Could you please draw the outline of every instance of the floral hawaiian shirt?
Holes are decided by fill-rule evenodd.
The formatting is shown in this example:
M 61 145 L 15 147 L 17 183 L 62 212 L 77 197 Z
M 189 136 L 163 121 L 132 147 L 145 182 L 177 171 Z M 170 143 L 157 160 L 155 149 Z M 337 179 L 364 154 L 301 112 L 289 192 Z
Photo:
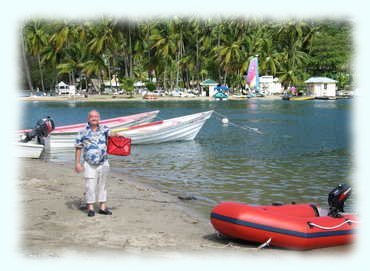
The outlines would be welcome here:
M 83 148 L 83 157 L 85 161 L 91 165 L 100 165 L 104 163 L 108 159 L 107 152 L 107 138 L 110 131 L 108 127 L 103 125 L 102 127 L 100 124 L 94 132 L 89 125 L 88 125 L 78 133 L 75 143 L 75 148 Z

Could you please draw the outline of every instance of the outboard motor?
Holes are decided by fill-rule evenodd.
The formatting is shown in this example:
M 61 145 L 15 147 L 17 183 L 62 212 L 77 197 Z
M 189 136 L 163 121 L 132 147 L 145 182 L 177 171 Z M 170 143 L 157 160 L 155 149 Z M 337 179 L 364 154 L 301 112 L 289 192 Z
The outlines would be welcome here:
M 338 212 L 344 212 L 344 202 L 347 200 L 351 193 L 351 187 L 345 184 L 340 184 L 328 194 L 328 198 L 329 210 L 328 216 L 334 217 L 337 218 L 341 217 L 340 213 Z
M 26 132 L 25 137 L 22 142 L 28 142 L 34 138 L 37 137 L 37 142 L 40 144 L 44 144 L 44 138 L 45 138 L 55 129 L 55 125 L 53 120 L 48 116 L 46 118 L 38 120 L 35 126 L 30 132 Z

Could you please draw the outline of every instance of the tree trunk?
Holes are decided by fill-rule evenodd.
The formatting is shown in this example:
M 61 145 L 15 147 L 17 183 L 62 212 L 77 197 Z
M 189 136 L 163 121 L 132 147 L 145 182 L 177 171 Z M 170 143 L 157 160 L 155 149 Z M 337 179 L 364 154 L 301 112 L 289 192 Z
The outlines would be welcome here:
M 98 92 L 99 90 L 98 94 L 101 95 L 101 89 L 104 83 L 103 78 L 101 72 L 99 74 L 100 86 Z
M 164 71 L 163 74 L 163 87 L 166 91 L 167 90 L 166 79 L 166 71 Z
M 109 81 L 110 91 L 112 91 L 112 85 L 111 74 L 110 61 L 108 58 L 108 73 Z
M 133 60 L 132 53 L 132 47 L 131 34 L 131 30 L 130 23 L 128 24 L 129 38 L 129 75 L 131 79 L 133 76 L 133 63 L 132 58 Z
M 176 71 L 176 88 L 178 88 L 179 74 L 179 54 L 178 52 L 176 59 L 176 66 L 177 64 Z
M 196 80 L 199 81 L 200 64 L 199 61 L 199 40 L 197 35 L 196 48 L 196 72 L 195 70 L 196 74 Z
M 43 76 L 42 68 L 41 63 L 40 54 L 37 54 L 38 63 L 39 67 L 40 76 L 41 84 L 42 91 L 45 91 Z
M 128 56 L 125 56 L 124 58 L 125 72 L 125 76 L 126 78 L 130 76 L 129 75 L 128 70 L 129 70 L 129 66 L 128 61 L 129 63 L 128 58 Z
M 29 90 L 33 91 L 33 87 L 31 78 L 30 73 L 29 67 L 25 50 L 24 40 L 23 33 L 21 35 L 21 42 L 22 56 L 23 64 L 26 76 L 26 78 Z
M 73 69 L 71 72 L 72 84 L 75 85 L 76 84 L 75 73 Z

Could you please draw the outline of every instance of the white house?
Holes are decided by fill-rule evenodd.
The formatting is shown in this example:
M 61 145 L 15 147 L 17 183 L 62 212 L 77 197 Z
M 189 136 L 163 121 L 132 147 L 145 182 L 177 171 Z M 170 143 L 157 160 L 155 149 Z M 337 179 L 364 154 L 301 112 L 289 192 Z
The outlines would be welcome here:
M 336 82 L 338 81 L 325 77 L 312 77 L 305 81 L 307 85 L 307 89 L 309 93 L 309 95 L 311 95 L 315 97 L 335 97 L 336 95 Z
M 74 85 L 69 85 L 65 83 L 62 81 L 60 81 L 56 86 L 56 93 L 58 93 L 58 95 L 75 95 L 76 93 L 76 89 Z
M 208 86 L 208 91 L 204 91 L 202 90 L 201 96 L 205 96 L 214 97 L 212 96 L 216 93 L 215 88 L 218 84 L 218 83 L 211 79 L 207 79 L 200 83 L 201 86 Z
M 282 93 L 282 88 L 281 83 L 280 83 L 278 78 L 273 78 L 273 76 L 265 75 L 266 76 L 262 76 L 259 78 L 259 82 L 260 90 L 263 90 L 267 95 L 278 94 Z
M 108 80 L 104 81 L 104 92 L 109 93 L 111 93 L 115 91 L 119 90 L 120 86 L 120 84 L 118 78 L 117 79 L 116 75 L 113 75 L 111 80 L 110 81 Z

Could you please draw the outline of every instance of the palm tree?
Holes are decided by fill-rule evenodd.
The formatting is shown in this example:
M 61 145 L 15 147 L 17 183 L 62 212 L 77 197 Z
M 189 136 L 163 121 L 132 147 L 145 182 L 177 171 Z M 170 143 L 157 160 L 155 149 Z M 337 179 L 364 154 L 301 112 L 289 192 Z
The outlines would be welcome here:
M 154 28 L 152 29 L 151 34 L 149 38 L 151 45 L 151 49 L 153 49 L 158 64 L 156 68 L 156 72 L 163 75 L 163 84 L 166 89 L 167 73 L 170 78 L 170 88 L 173 89 L 172 78 L 172 62 L 176 61 L 174 60 L 177 50 L 177 45 L 173 35 L 171 35 L 169 24 L 163 24 L 162 22 L 158 22 Z
M 39 69 L 41 88 L 42 91 L 45 91 L 43 73 L 41 57 L 41 53 L 43 49 L 47 43 L 47 39 L 46 34 L 44 30 L 44 25 L 42 21 L 38 20 L 34 20 L 25 25 L 26 47 L 28 51 L 29 51 L 31 55 L 37 58 L 38 67 Z
M 282 58 L 282 63 L 281 68 L 279 73 L 281 76 L 280 78 L 284 86 L 287 87 L 291 85 L 291 84 L 295 84 L 301 79 L 300 75 L 302 75 L 303 68 L 308 59 L 308 55 L 304 52 L 300 50 L 301 46 L 301 41 L 297 40 L 283 53 Z
M 33 86 L 31 77 L 30 72 L 30 71 L 26 54 L 25 44 L 24 35 L 24 29 L 22 29 L 22 34 L 21 32 L 20 38 L 22 58 L 23 63 L 26 76 L 26 78 L 29 90 L 33 91 Z
M 111 87 L 111 74 L 112 60 L 113 54 L 112 49 L 115 44 L 115 36 L 114 32 L 115 28 L 115 22 L 109 19 L 104 18 L 94 25 L 91 30 L 93 37 L 89 43 L 89 49 L 94 53 L 103 57 L 104 63 L 107 68 L 109 81 Z
M 262 46 L 260 53 L 261 52 L 259 59 L 260 67 L 260 71 L 263 73 L 270 74 L 274 77 L 276 75 L 278 70 L 280 67 L 280 61 L 282 58 L 282 53 L 277 52 L 273 45 L 273 40 L 266 37 L 263 41 Z

